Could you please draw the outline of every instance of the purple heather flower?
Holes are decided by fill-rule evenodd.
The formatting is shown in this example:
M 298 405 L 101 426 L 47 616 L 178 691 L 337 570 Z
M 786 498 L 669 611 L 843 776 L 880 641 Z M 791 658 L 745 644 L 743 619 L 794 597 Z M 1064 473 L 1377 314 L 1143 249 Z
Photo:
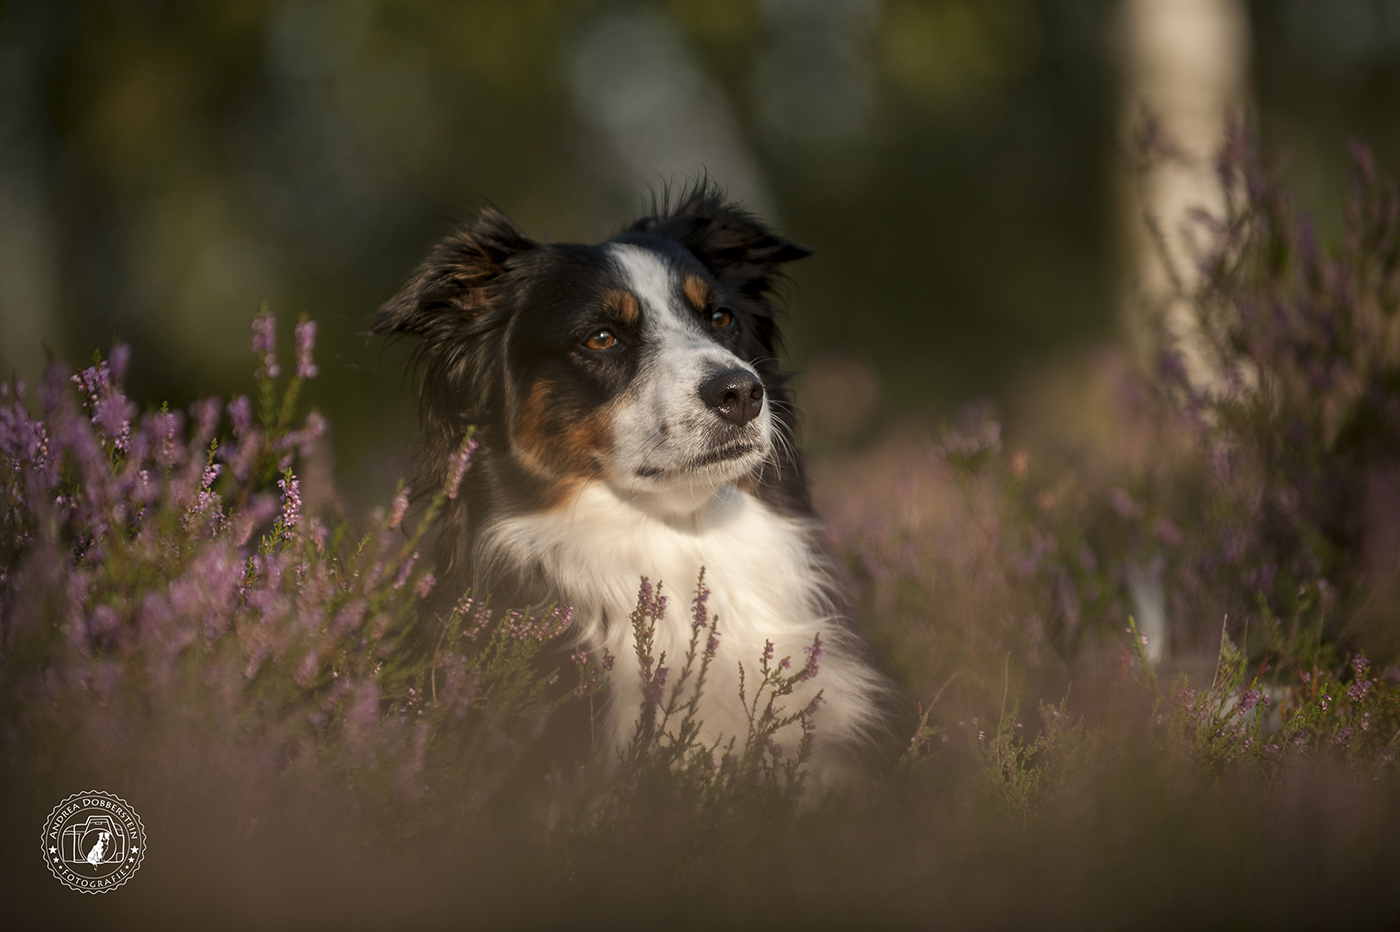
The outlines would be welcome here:
M 184 430 L 184 417 L 181 411 L 159 411 L 147 416 L 145 428 L 148 434 L 147 441 L 158 466 L 166 468 L 178 465 L 184 457 L 185 449 L 180 440 Z
M 259 379 L 267 378 L 276 379 L 280 374 L 280 368 L 276 359 L 276 318 L 263 306 L 253 320 L 251 346 L 252 352 L 260 358 L 260 367 L 254 375 Z
M 824 655 L 825 647 L 821 640 L 820 635 L 816 635 L 812 645 L 803 649 L 806 656 L 806 662 L 801 675 L 801 681 L 809 680 L 817 676 L 821 660 Z
M 1359 679 L 1348 689 L 1348 698 L 1354 703 L 1362 701 L 1369 691 L 1372 684 L 1369 679 Z
M 783 756 L 783 749 L 774 739 L 769 738 L 767 742 L 767 749 L 774 760 L 780 760 Z
M 766 663 L 770 661 L 774 655 L 775 647 L 771 640 L 766 640 L 764 650 L 762 654 L 762 662 Z
M 296 325 L 294 333 L 296 361 L 296 374 L 298 379 L 307 379 L 314 378 L 318 373 L 318 368 L 313 361 L 313 351 L 315 343 L 317 325 L 315 321 L 303 320 Z
M 456 500 L 461 483 L 473 454 L 479 445 L 474 439 L 467 439 L 449 458 L 446 490 L 448 498 Z
M 1242 713 L 1247 713 L 1252 710 L 1258 701 L 1262 694 L 1260 690 L 1254 689 L 1248 689 L 1244 692 L 1238 707 Z
M 261 431 L 255 428 L 246 431 L 240 436 L 237 444 L 231 452 L 220 450 L 222 457 L 230 464 L 232 473 L 240 482 L 244 481 L 250 476 L 255 462 L 263 446 L 263 436 Z
M 1168 546 L 1176 546 L 1184 540 L 1184 535 L 1173 522 L 1163 517 L 1158 519 L 1155 529 L 1156 537 Z
M 394 499 L 388 524 L 388 528 L 395 529 L 399 528 L 408 509 L 411 491 L 409 487 L 405 486 L 399 490 Z
M 107 391 L 111 386 L 110 369 L 109 364 L 105 361 L 99 361 L 93 366 L 83 370 L 70 377 L 70 381 L 78 385 L 81 392 L 85 396 L 84 405 L 90 409 Z
M 235 437 L 242 437 L 252 425 L 253 417 L 251 402 L 246 395 L 240 395 L 228 404 L 227 410 L 231 420 Z
M 331 630 L 332 634 L 336 636 L 342 636 L 358 628 L 363 623 L 368 605 L 363 599 L 354 599 L 342 607 L 336 615 Z
M 396 590 L 402 588 L 406 583 L 411 575 L 414 566 L 420 553 L 415 549 L 403 563 L 398 572 L 393 586 Z
M 1162 352 L 1159 357 L 1159 372 L 1166 381 L 1173 384 L 1188 384 L 1187 374 L 1183 358 L 1179 352 L 1168 350 Z
M 605 647 L 604 649 L 601 664 L 604 670 L 610 672 L 613 668 L 615 660 L 614 655 L 611 655 Z
M 94 637 L 99 641 L 109 643 L 116 643 L 122 631 L 122 619 L 118 612 L 110 605 L 98 605 L 92 612 L 89 619 L 89 627 Z
M 473 642 L 486 628 L 490 624 L 494 611 L 482 605 L 476 604 L 468 598 L 467 605 L 474 606 L 470 611 L 470 616 L 472 620 L 472 627 L 463 632 L 465 637 Z M 462 615 L 466 616 L 468 612 L 463 610 Z
M 290 539 L 292 529 L 298 525 L 300 517 L 302 503 L 299 488 L 299 480 L 289 474 L 289 478 L 279 479 L 277 484 L 283 493 L 283 503 L 281 515 L 283 539 Z
M 1122 519 L 1131 521 L 1142 517 L 1144 511 L 1143 506 L 1136 502 L 1127 492 L 1120 488 L 1116 487 L 1110 489 L 1109 496 L 1110 503 L 1114 510 Z
M 303 458 L 309 458 L 314 451 L 315 441 L 325 434 L 329 426 L 327 421 L 319 411 L 314 410 L 309 412 L 301 429 L 290 433 L 286 439 L 290 444 L 295 445 Z
M 203 449 L 207 447 L 215 435 L 221 415 L 222 406 L 218 397 L 210 397 L 193 402 L 190 409 L 194 420 L 194 435 L 191 441 L 191 446 L 197 449 Z
M 698 587 L 696 595 L 692 602 L 692 624 L 694 630 L 708 626 L 708 612 L 706 604 L 710 595 L 709 587 L 702 586 Z
M 416 596 L 421 599 L 427 597 L 431 592 L 438 582 L 436 578 L 431 572 L 423 575 L 416 585 L 414 591 Z
M 187 510 L 184 521 L 186 529 L 192 528 L 199 517 L 213 510 L 211 517 L 211 525 L 216 527 L 222 516 L 222 501 L 219 495 L 212 491 L 212 485 L 222 469 L 218 464 L 209 463 L 204 467 L 198 490 L 192 503 Z
M 231 532 L 230 539 L 235 546 L 244 546 L 254 530 L 273 518 L 279 510 L 279 504 L 274 496 L 265 493 L 254 496 L 249 505 L 241 511 L 235 511 L 231 517 Z

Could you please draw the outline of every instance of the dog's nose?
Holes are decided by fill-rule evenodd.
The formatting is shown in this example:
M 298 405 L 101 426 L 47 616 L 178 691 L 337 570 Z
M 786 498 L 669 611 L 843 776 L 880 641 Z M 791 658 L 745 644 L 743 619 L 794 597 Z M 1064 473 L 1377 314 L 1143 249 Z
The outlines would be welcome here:
M 764 389 L 760 380 L 746 369 L 735 368 L 720 372 L 710 377 L 700 385 L 698 392 L 703 401 L 725 419 L 738 426 L 742 426 L 757 416 L 762 409 Z

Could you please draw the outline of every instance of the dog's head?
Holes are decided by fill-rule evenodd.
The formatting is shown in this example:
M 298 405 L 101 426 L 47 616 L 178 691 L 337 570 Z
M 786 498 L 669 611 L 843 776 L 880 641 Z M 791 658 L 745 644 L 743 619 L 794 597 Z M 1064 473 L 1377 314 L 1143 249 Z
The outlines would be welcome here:
M 533 242 L 500 212 L 487 208 L 475 222 L 443 242 L 378 314 L 375 333 L 405 332 L 420 337 L 421 408 L 425 429 L 426 479 L 438 474 L 469 423 L 478 425 L 499 478 L 515 477 L 520 491 L 540 505 L 559 500 L 582 482 L 602 479 L 624 494 L 668 510 L 687 511 L 723 485 L 758 477 L 775 456 L 790 421 L 777 354 L 778 335 L 770 293 L 784 263 L 810 254 L 808 250 L 776 235 L 704 185 L 599 246 Z

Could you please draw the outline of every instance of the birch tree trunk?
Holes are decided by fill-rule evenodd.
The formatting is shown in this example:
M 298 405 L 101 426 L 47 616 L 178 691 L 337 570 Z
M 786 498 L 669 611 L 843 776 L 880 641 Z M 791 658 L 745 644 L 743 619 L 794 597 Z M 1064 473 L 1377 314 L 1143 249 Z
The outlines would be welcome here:
M 1125 310 L 1128 332 L 1139 350 L 1155 349 L 1152 329 L 1144 314 L 1164 309 L 1169 332 L 1181 342 L 1191 376 L 1209 381 L 1213 378 L 1192 345 L 1195 325 L 1189 306 L 1177 296 L 1178 287 L 1190 292 L 1197 282 L 1194 243 L 1200 242 L 1200 230 L 1188 220 L 1193 207 L 1217 213 L 1221 205 L 1213 158 L 1221 145 L 1228 118 L 1241 116 L 1247 103 L 1250 42 L 1248 17 L 1244 0 L 1123 0 L 1120 20 L 1124 86 L 1122 136 L 1129 159 L 1135 158 L 1132 140 L 1147 118 L 1156 119 L 1182 159 L 1159 162 L 1140 176 L 1131 165 L 1122 200 L 1128 247 Z M 1145 218 L 1154 218 L 1164 242 L 1170 270 L 1150 232 Z
M 1227 119 L 1240 116 L 1247 102 L 1250 37 L 1245 0 L 1122 0 L 1120 20 L 1124 89 L 1121 136 L 1127 158 L 1121 202 L 1127 247 L 1123 311 L 1129 340 L 1149 361 L 1161 346 L 1153 315 L 1162 314 L 1166 339 L 1180 351 L 1188 374 L 1197 385 L 1208 386 L 1218 378 L 1202 352 L 1199 327 L 1187 296 L 1196 288 L 1201 228 L 1189 219 L 1193 208 L 1219 213 L 1221 200 L 1213 159 L 1222 143 Z M 1149 660 L 1156 665 L 1169 656 L 1170 638 L 1161 561 L 1159 557 L 1130 572 L 1130 592 Z M 1147 119 L 1155 119 L 1181 158 L 1157 161 L 1139 172 L 1132 142 Z M 1148 218 L 1155 224 L 1161 241 L 1150 232 Z

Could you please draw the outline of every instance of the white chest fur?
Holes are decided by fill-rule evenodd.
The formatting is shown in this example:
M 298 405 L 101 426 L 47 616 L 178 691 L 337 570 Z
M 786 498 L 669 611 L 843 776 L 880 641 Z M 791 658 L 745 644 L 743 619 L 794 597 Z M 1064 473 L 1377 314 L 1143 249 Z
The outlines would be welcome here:
M 479 552 L 489 566 L 541 566 L 553 596 L 574 606 L 579 640 L 597 658 L 605 646 L 616 658 L 605 728 L 617 746 L 629 739 L 637 718 L 641 689 L 629 614 L 634 608 L 641 576 L 663 584 L 671 602 L 655 634 L 655 648 L 674 671 L 682 662 L 691 633 L 689 605 L 701 567 L 705 567 L 710 613 L 718 616 L 720 641 L 700 708 L 705 743 L 736 736 L 742 745 L 749 723 L 739 697 L 739 664 L 744 664 L 751 696 L 757 666 L 767 641 L 774 642 L 776 659 L 790 656 L 796 669 L 803 665 L 803 650 L 819 632 L 827 648 L 818 677 L 800 684 L 785 702 L 790 712 L 805 707 L 819 689 L 825 700 L 816 718 L 815 771 L 834 749 L 860 737 L 873 720 L 878 677 L 852 653 L 851 638 L 833 616 L 822 561 L 812 544 L 813 522 L 778 515 L 754 497 L 727 485 L 691 514 L 663 517 L 619 496 L 603 482 L 587 483 L 571 501 L 553 511 L 501 519 L 483 530 Z M 795 727 L 778 739 L 791 747 L 799 736 Z

